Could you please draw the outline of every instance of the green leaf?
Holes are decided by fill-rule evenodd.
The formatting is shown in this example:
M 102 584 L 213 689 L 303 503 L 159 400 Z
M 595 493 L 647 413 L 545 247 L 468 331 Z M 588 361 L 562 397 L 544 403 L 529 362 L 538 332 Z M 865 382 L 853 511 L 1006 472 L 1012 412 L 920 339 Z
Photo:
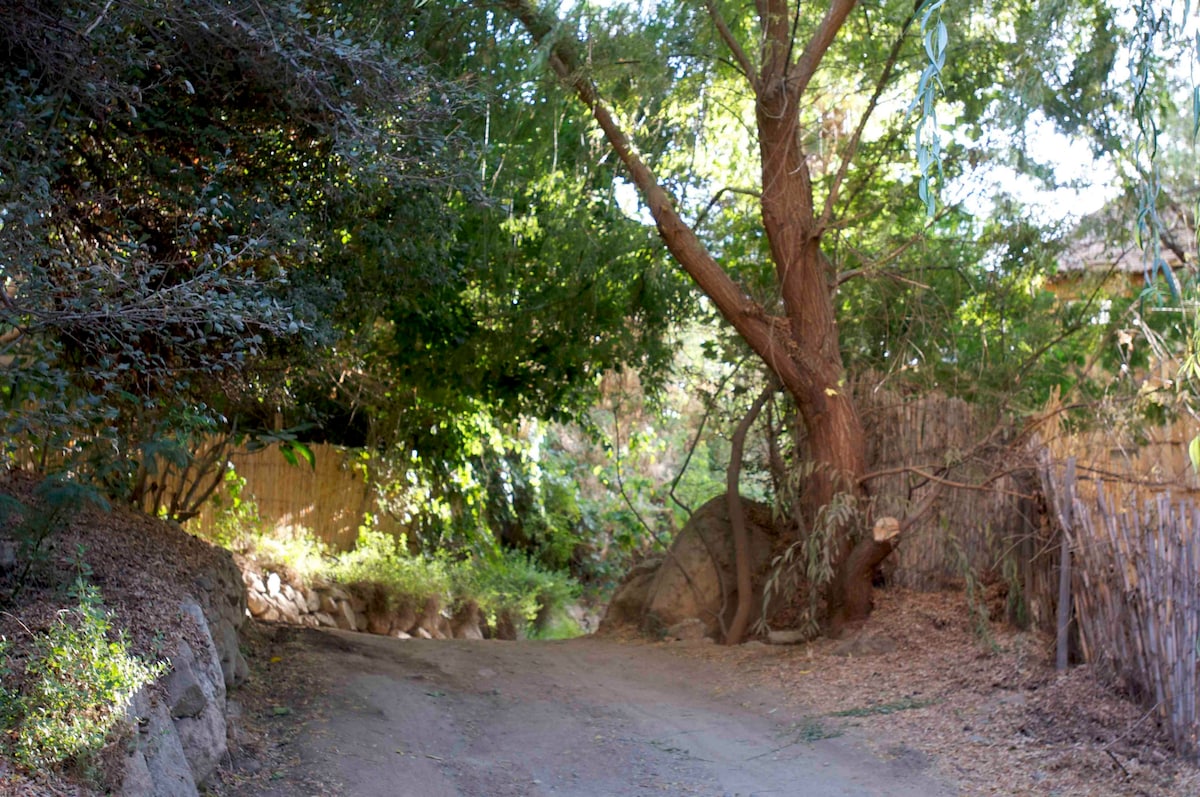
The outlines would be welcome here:
M 1194 471 L 1200 474 L 1200 435 L 1196 435 L 1189 443 L 1188 452 Z

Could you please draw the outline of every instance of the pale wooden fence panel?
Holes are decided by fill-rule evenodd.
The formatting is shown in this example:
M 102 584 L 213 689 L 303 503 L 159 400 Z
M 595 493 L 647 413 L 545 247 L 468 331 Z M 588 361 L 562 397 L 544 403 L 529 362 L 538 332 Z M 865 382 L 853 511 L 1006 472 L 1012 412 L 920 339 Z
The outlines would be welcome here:
M 938 394 L 907 396 L 878 387 L 855 391 L 868 434 L 868 472 L 891 472 L 869 483 L 876 516 L 889 515 L 903 517 L 939 486 L 925 475 L 944 468 L 936 478 L 959 485 L 981 485 L 1000 468 L 994 452 L 971 454 L 994 422 L 980 419 L 976 410 L 965 401 Z M 1029 497 L 1036 491 L 1036 478 L 1017 469 L 1013 475 L 1005 475 L 981 487 L 943 487 L 934 511 L 907 532 L 896 554 L 892 582 L 915 589 L 935 589 L 960 582 L 967 573 L 999 579 L 1004 559 L 1022 550 L 1021 543 L 1037 531 L 1037 512 Z M 1035 578 L 1031 571 L 1017 577 Z
M 316 444 L 310 446 L 315 458 L 313 467 L 302 461 L 297 465 L 291 465 L 274 446 L 252 452 L 242 450 L 232 453 L 230 460 L 238 476 L 246 480 L 242 498 L 254 501 L 267 528 L 281 535 L 294 534 L 303 528 L 336 551 L 344 551 L 353 548 L 360 526 L 375 507 L 374 492 L 363 474 L 354 470 L 354 452 L 332 445 Z M 189 529 L 203 534 L 212 532 L 219 508 L 208 501 L 197 517 L 189 522 Z

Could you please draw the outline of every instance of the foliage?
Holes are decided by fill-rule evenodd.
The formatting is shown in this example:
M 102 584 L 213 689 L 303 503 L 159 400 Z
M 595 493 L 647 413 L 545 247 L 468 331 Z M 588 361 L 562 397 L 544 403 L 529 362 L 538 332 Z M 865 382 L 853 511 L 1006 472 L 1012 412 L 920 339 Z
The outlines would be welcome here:
M 437 191 L 469 183 L 455 157 L 467 144 L 453 133 L 453 115 L 464 99 L 456 85 L 431 78 L 413 48 L 351 38 L 328 10 L 300 2 L 158 4 L 132 0 L 103 4 L 73 0 L 50 9 L 31 2 L 7 3 L 0 12 L 0 29 L 9 45 L 0 59 L 0 97 L 10 121 L 0 136 L 0 260 L 6 264 L 0 294 L 0 415 L 8 457 L 91 476 L 111 495 L 126 499 L 141 462 L 193 447 L 241 413 L 263 424 L 262 408 L 288 405 L 288 382 L 278 377 L 301 354 L 327 351 L 341 322 L 363 311 L 366 294 L 348 295 L 351 286 L 404 292 L 442 279 L 435 268 L 451 228 Z M 412 240 L 403 247 L 366 235 L 363 227 L 402 227 Z
M 455 582 L 457 596 L 474 600 L 489 623 L 494 627 L 499 622 L 511 622 L 526 635 L 539 618 L 549 619 L 578 598 L 578 585 L 568 577 L 544 570 L 522 553 L 507 551 L 495 557 L 476 560 L 456 570 Z
M 36 640 L 34 657 L 25 669 L 21 694 L 8 696 L 13 732 L 12 753 L 18 763 L 33 770 L 56 767 L 68 762 L 83 764 L 102 747 L 134 694 L 166 670 L 165 663 L 150 665 L 130 655 L 124 633 L 113 635 L 109 617 L 102 604 L 99 591 L 81 580 L 74 585 L 79 606 L 61 615 L 44 636 Z
M 406 605 L 419 609 L 431 598 L 436 599 L 439 605 L 447 604 L 451 589 L 451 565 L 444 559 L 408 553 L 405 539 L 364 528 L 360 530 L 355 549 L 339 556 L 334 564 L 325 571 L 325 576 L 339 583 L 379 586 L 387 596 L 388 609 Z

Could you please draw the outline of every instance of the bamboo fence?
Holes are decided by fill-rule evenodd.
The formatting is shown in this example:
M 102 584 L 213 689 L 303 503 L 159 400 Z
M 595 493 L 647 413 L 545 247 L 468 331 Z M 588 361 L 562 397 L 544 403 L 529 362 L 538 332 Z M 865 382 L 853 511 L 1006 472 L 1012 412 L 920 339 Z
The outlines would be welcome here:
M 246 482 L 241 497 L 254 501 L 267 530 L 284 537 L 304 532 L 325 543 L 337 552 L 354 548 L 358 532 L 368 513 L 375 512 L 375 494 L 365 477 L 354 468 L 354 452 L 333 445 L 313 444 L 314 464 L 290 464 L 274 446 L 251 452 L 244 450 L 235 451 L 230 457 L 233 469 Z M 204 536 L 213 533 L 220 508 L 211 501 L 204 504 L 199 514 L 189 522 L 189 529 Z M 229 500 L 223 490 L 218 499 Z
M 1047 456 L 1043 477 L 1061 506 L 1070 505 L 1070 511 L 1060 512 L 1071 551 L 1072 595 L 1082 654 L 1152 708 L 1163 723 L 1177 751 L 1196 760 L 1200 754 L 1198 715 L 1198 648 L 1200 644 L 1200 533 L 1200 507 L 1192 497 L 1176 498 L 1166 491 L 1143 495 L 1139 504 L 1119 509 L 1098 479 L 1086 488 L 1070 479 L 1070 468 L 1050 464 Z
M 1003 446 L 979 450 L 979 443 L 995 425 L 994 420 L 982 418 L 968 402 L 935 393 L 905 395 L 877 387 L 855 391 L 868 434 L 868 472 L 882 475 L 868 481 L 875 516 L 905 517 L 935 491 L 940 491 L 933 510 L 907 531 L 895 555 L 891 582 L 910 588 L 926 590 L 961 584 L 965 577 L 1001 578 L 1006 559 L 1033 545 L 1022 545 L 1037 528 L 1037 513 L 1032 497 L 1036 490 L 1036 476 L 1014 467 L 1013 472 L 995 477 L 1005 467 L 996 459 Z M 1012 578 L 1036 579 L 1037 572 L 1013 573 Z

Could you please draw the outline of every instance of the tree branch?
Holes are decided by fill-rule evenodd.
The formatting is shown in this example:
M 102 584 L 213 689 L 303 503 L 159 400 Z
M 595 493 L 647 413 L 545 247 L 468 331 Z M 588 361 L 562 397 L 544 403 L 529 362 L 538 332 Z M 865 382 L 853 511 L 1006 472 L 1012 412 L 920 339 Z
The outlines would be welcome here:
M 869 102 L 856 127 L 845 150 L 842 155 L 838 170 L 828 190 L 822 213 L 817 226 L 818 230 L 824 229 L 831 219 L 841 186 L 844 181 L 851 163 L 855 156 L 866 125 L 876 108 L 893 74 L 909 30 L 916 19 L 916 9 L 904 22 L 899 34 L 893 44 Z
M 786 338 L 777 338 L 777 324 L 734 282 L 703 245 L 692 228 L 681 218 L 669 195 L 643 160 L 622 128 L 617 124 L 593 83 L 584 72 L 572 37 L 554 38 L 559 20 L 536 9 L 530 0 L 504 0 L 504 5 L 525 28 L 537 45 L 550 44 L 549 64 L 562 83 L 572 90 L 588 109 L 625 167 L 655 220 L 662 239 L 673 257 L 699 287 L 714 303 L 721 314 L 774 372 L 789 391 L 799 394 L 805 382 Z
M 727 472 L 727 505 L 734 546 L 737 598 L 736 610 L 725 637 L 725 643 L 729 645 L 740 644 L 746 633 L 752 608 L 752 575 L 744 509 L 739 490 L 739 483 L 745 440 L 750 429 L 765 403 L 776 388 L 773 382 L 763 389 L 738 425 L 731 440 L 730 461 Z
M 803 94 L 836 36 L 856 4 L 857 0 L 832 0 L 823 19 L 794 65 L 787 70 L 787 94 L 793 101 Z
M 716 5 L 715 0 L 705 0 L 706 9 L 720 37 L 729 50 L 739 71 L 744 75 L 753 91 L 757 96 L 758 86 L 758 79 L 753 64 L 744 50 L 731 31 Z

